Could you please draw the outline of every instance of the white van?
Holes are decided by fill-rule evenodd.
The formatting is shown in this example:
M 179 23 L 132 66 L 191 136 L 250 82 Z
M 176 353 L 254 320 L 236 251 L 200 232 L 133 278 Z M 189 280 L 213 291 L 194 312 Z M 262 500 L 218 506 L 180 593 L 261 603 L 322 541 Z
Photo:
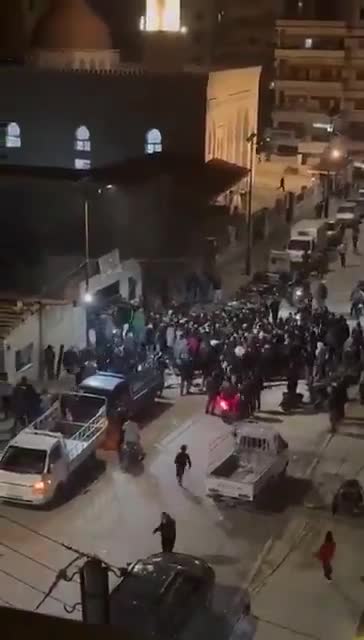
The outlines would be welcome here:
M 346 201 L 338 207 L 336 214 L 336 220 L 341 224 L 347 227 L 351 227 L 355 225 L 360 223 L 360 208 L 357 202 L 351 201 Z

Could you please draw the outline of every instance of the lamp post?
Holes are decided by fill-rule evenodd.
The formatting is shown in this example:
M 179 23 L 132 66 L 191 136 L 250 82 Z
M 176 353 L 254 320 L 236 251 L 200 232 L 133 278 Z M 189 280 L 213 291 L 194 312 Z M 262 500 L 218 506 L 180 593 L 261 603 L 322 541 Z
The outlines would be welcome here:
M 331 189 L 331 175 L 332 171 L 328 170 L 326 176 L 326 190 L 325 197 L 324 216 L 325 220 L 329 218 L 330 203 Z M 340 150 L 336 148 L 332 148 L 329 155 L 329 160 L 333 160 L 335 161 L 340 159 L 342 154 Z
M 249 276 L 251 275 L 252 250 L 252 198 L 253 194 L 254 174 L 254 147 L 257 134 L 253 131 L 246 140 L 250 146 L 249 180 L 248 199 L 247 222 L 247 235 L 246 258 L 246 275 Z
M 89 290 L 90 277 L 91 273 L 90 268 L 90 243 L 89 220 L 89 197 L 86 189 L 83 200 L 84 204 L 84 240 L 85 262 L 85 288 L 84 301 L 88 304 L 92 302 L 92 295 Z M 105 190 L 109 191 L 114 189 L 114 185 L 108 184 L 96 190 L 98 195 L 102 195 Z M 89 183 L 88 178 L 84 181 Z

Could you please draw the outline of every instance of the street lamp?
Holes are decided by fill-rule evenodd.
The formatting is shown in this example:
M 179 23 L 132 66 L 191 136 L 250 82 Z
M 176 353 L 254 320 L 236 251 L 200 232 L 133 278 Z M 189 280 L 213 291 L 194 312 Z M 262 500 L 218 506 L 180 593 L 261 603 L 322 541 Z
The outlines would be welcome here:
M 252 202 L 254 179 L 254 147 L 257 136 L 256 132 L 252 132 L 246 140 L 250 146 L 250 154 L 249 177 L 248 202 L 247 221 L 247 235 L 246 258 L 246 275 L 251 276 L 252 249 Z
M 84 195 L 84 227 L 85 249 L 85 283 L 86 285 L 85 290 L 86 292 L 84 298 L 85 302 L 92 302 L 92 296 L 89 292 L 90 272 L 90 244 L 89 221 L 89 197 L 86 191 Z M 114 184 L 107 184 L 102 187 L 98 188 L 97 193 L 98 195 L 102 195 L 104 191 L 110 191 L 114 190 Z M 90 181 L 88 177 L 83 180 L 89 184 Z M 89 300 L 85 299 L 90 295 L 91 299 Z
M 326 175 L 326 190 L 325 197 L 324 218 L 328 220 L 329 214 L 330 205 L 331 187 L 331 172 L 329 168 Z M 340 149 L 336 148 L 332 148 L 329 153 L 329 160 L 337 161 L 342 157 L 342 153 Z

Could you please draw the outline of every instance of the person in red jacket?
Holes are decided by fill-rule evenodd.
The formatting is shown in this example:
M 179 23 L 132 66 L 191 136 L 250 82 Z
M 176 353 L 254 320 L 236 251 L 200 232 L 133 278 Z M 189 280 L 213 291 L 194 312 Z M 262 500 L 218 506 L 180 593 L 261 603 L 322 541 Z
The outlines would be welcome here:
M 333 572 L 332 563 L 336 550 L 336 544 L 334 540 L 332 532 L 328 531 L 326 534 L 323 544 L 320 547 L 319 551 L 315 554 L 321 563 L 323 570 L 324 575 L 327 580 L 331 582 Z

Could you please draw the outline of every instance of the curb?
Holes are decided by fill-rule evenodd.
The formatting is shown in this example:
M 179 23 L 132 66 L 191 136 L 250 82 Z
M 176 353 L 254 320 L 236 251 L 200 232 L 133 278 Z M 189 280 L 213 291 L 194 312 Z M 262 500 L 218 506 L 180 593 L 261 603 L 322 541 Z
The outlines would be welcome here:
M 274 544 L 274 539 L 270 538 L 266 543 L 257 558 L 250 572 L 245 584 L 245 588 L 249 589 L 264 562 L 271 550 Z
M 284 544 L 284 540 L 280 539 L 275 540 L 271 539 L 267 542 L 263 550 L 253 568 L 249 577 L 250 581 L 248 586 L 252 595 L 257 596 L 264 587 L 268 579 L 282 566 L 289 556 L 301 542 L 307 531 L 308 521 L 306 519 L 300 523 L 293 533 L 292 538 L 287 545 Z M 256 585 L 252 586 L 253 581 L 257 576 L 259 571 L 262 567 L 269 556 L 270 552 L 274 549 L 276 545 L 279 552 L 276 560 L 271 567 L 267 566 L 267 570 L 260 580 L 258 580 Z M 279 546 L 285 547 L 280 551 Z
M 329 433 L 326 437 L 319 451 L 317 456 L 316 456 L 311 464 L 308 468 L 305 474 L 305 479 L 309 479 L 311 478 L 321 459 L 322 455 L 329 445 L 332 439 L 334 438 L 335 434 L 331 433 Z

